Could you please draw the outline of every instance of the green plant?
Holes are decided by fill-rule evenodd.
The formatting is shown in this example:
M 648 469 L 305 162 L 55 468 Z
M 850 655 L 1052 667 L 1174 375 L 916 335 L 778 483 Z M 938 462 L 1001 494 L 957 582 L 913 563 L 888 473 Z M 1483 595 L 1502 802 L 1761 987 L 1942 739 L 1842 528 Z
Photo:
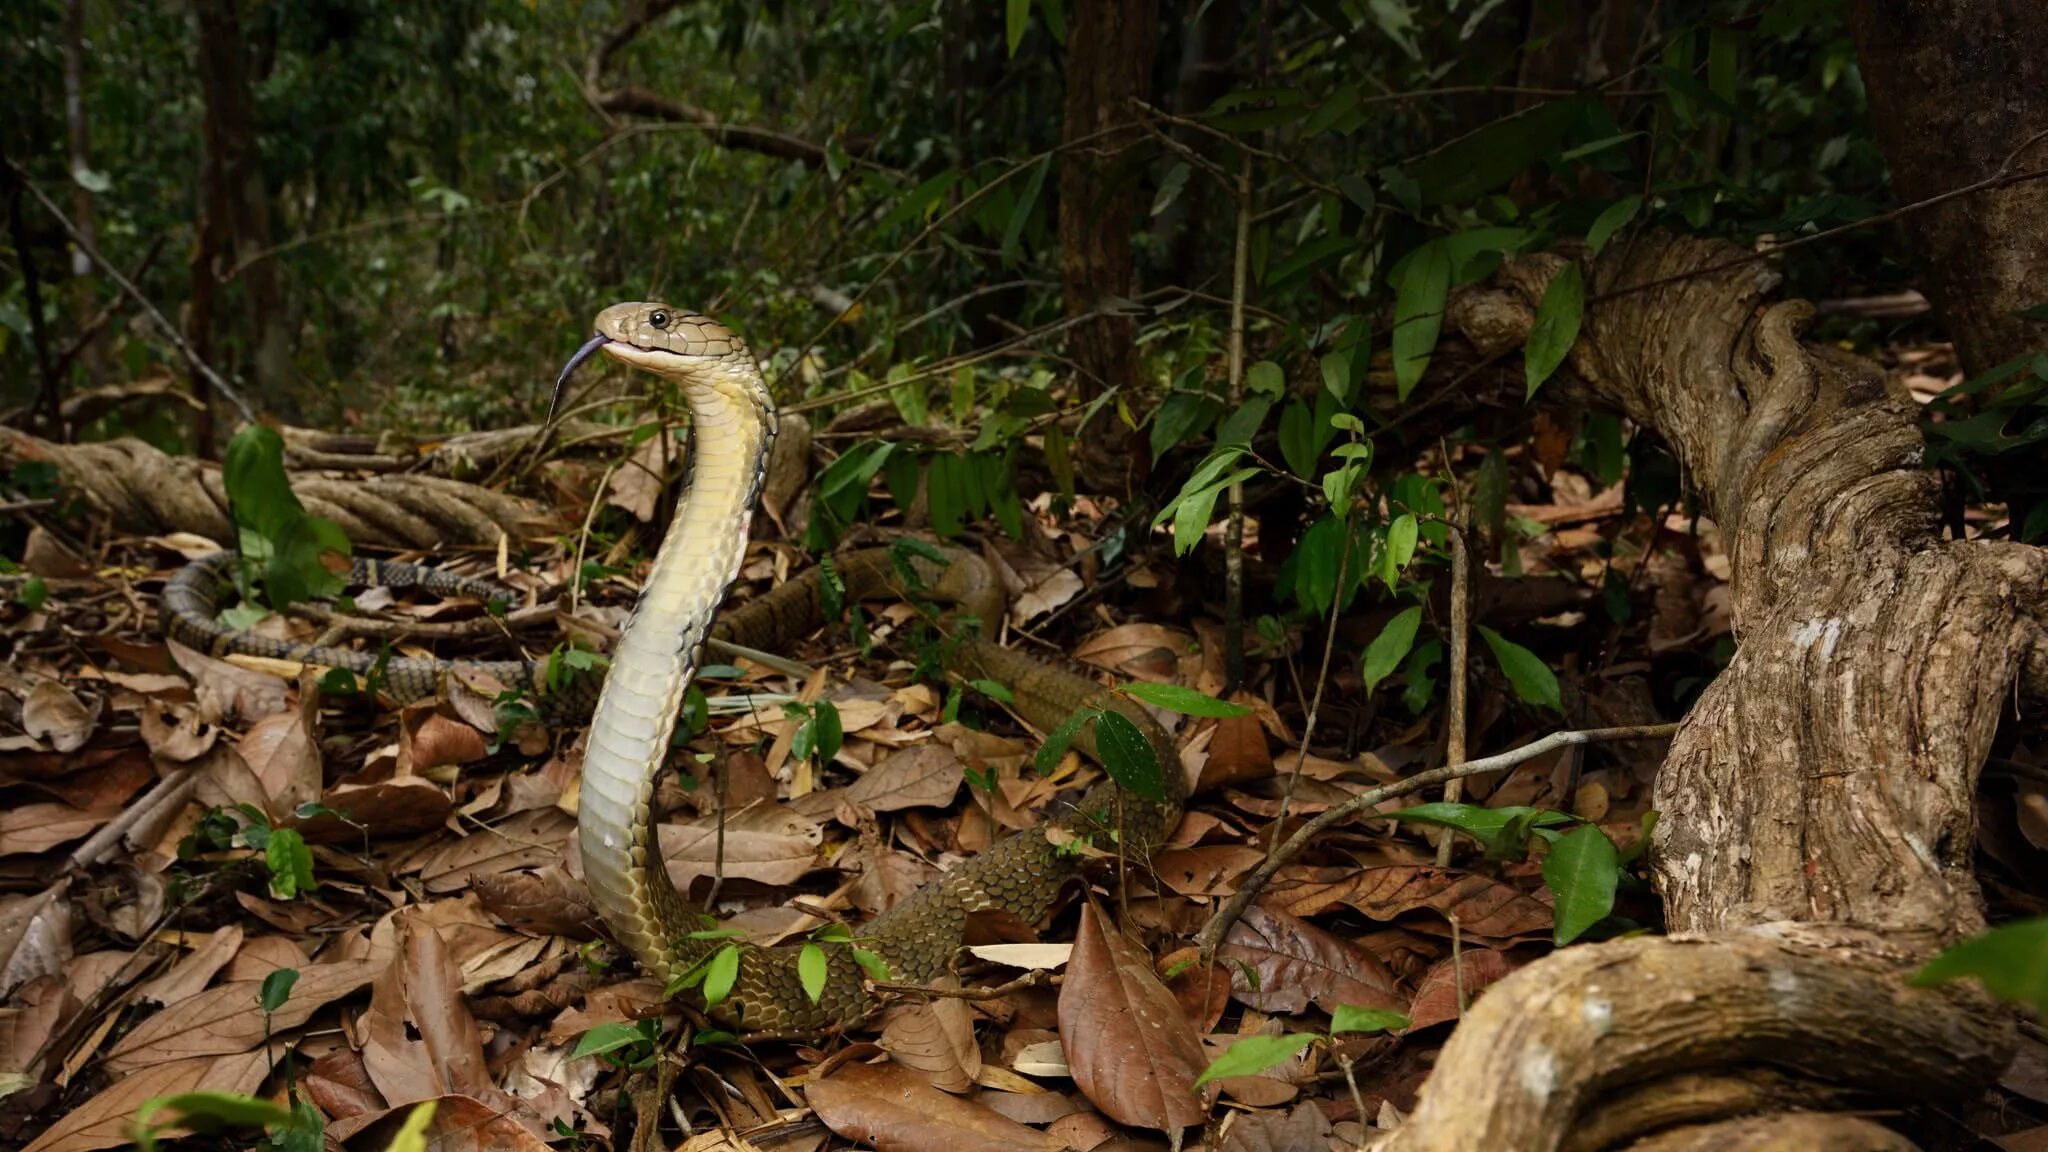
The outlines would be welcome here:
M 283 440 L 274 429 L 256 423 L 243 428 L 231 440 L 224 459 L 223 478 L 237 532 L 241 563 L 236 567 L 245 605 L 229 612 L 232 627 L 247 627 L 263 614 L 262 604 L 278 610 L 300 601 L 339 594 L 346 587 L 344 578 L 327 567 L 324 558 L 330 554 L 349 555 L 350 543 L 338 524 L 309 514 L 292 489 L 283 465 Z
M 1337 1035 L 1349 1033 L 1364 1034 L 1403 1030 L 1409 1026 L 1409 1017 L 1397 1012 L 1339 1004 L 1332 1015 L 1330 1027 L 1324 1033 L 1287 1033 L 1276 1035 L 1252 1035 L 1236 1041 L 1205 1068 L 1195 1082 L 1196 1087 L 1218 1079 L 1258 1074 L 1295 1057 L 1312 1044 L 1332 1044 Z
M 1926 988 L 1965 978 L 1975 978 L 1995 997 L 2029 1006 L 2039 1018 L 2048 1019 L 2048 916 L 2019 921 L 1995 928 L 1951 946 L 1921 968 L 1912 978 L 1912 984 Z

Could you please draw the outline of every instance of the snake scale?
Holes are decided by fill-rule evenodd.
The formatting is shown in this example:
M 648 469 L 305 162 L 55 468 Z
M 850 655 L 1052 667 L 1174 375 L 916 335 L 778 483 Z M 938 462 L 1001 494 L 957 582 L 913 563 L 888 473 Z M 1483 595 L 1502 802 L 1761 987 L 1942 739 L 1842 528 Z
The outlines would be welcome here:
M 739 568 L 776 427 L 774 410 L 756 362 L 740 338 L 714 320 L 653 303 L 628 303 L 600 312 L 593 337 L 565 366 L 556 382 L 556 399 L 575 368 L 599 351 L 676 384 L 692 416 L 688 485 L 614 653 L 591 717 L 583 769 L 578 831 L 584 874 L 594 902 L 613 935 L 651 975 L 673 982 L 727 946 L 711 918 L 687 906 L 658 859 L 652 802 L 685 692 L 708 637 L 771 650 L 824 624 L 823 581 L 815 568 L 722 617 L 715 616 Z M 824 941 L 827 981 L 815 1001 L 804 989 L 797 967 L 802 945 L 743 946 L 732 992 L 706 1013 L 723 1026 L 751 1031 L 794 1031 L 838 1027 L 863 1019 L 880 1004 L 854 957 L 855 945 L 881 957 L 896 982 L 925 983 L 949 969 L 970 914 L 1001 911 L 1030 924 L 1042 916 L 1087 859 L 1057 847 L 1048 827 L 1087 838 L 1132 860 L 1145 860 L 1177 821 L 1184 790 L 1173 740 L 1142 707 L 1075 670 L 1012 651 L 980 636 L 971 621 L 999 622 L 1005 598 L 988 566 L 968 551 L 945 549 L 946 563 L 913 562 L 921 588 L 905 589 L 886 548 L 843 554 L 834 564 L 849 600 L 915 593 L 950 606 L 958 634 L 944 647 L 948 675 L 1005 685 L 1016 714 L 1047 732 L 1081 709 L 1115 709 L 1134 723 L 1163 767 L 1164 801 L 1146 800 L 1103 780 L 1049 825 L 1013 834 L 934 880 L 857 930 L 854 943 Z M 226 568 L 211 558 L 184 569 L 165 590 L 165 630 L 183 643 L 215 655 L 243 652 L 366 671 L 374 657 L 346 649 L 298 647 L 227 630 L 213 621 Z M 431 695 L 454 665 L 433 660 L 392 660 L 384 672 L 391 694 Z M 356 573 L 466 595 L 504 595 L 496 586 L 402 565 Z M 505 661 L 480 665 L 506 684 L 544 686 L 537 662 Z M 1075 748 L 1095 758 L 1092 722 L 1075 739 Z M 589 702 L 578 695 L 553 704 L 564 712 Z

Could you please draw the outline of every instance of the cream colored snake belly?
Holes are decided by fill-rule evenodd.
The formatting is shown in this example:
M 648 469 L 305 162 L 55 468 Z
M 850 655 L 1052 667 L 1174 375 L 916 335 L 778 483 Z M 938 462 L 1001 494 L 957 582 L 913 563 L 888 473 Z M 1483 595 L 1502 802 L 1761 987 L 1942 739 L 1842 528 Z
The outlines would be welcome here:
M 684 694 L 727 588 L 736 577 L 777 423 L 768 390 L 745 343 L 718 322 L 653 302 L 608 307 L 595 321 L 596 334 L 560 373 L 555 396 L 575 367 L 597 351 L 670 380 L 679 388 L 693 419 L 688 487 L 617 647 L 592 717 L 584 760 L 579 829 L 584 874 L 596 906 L 620 944 L 663 981 L 675 980 L 728 944 L 709 918 L 687 907 L 662 865 L 654 835 L 652 803 Z M 1042 916 L 1085 857 L 1058 850 L 1043 828 L 1011 835 L 856 930 L 856 944 L 882 957 L 893 980 L 922 983 L 947 970 L 971 912 L 998 910 L 1030 923 Z M 1046 731 L 1083 707 L 1115 709 L 1136 724 L 1164 768 L 1165 800 L 1144 800 L 1104 781 L 1061 818 L 1059 827 L 1142 862 L 1177 821 L 1183 789 L 1173 741 L 1141 707 L 1078 673 L 1015 653 L 985 639 L 968 637 L 951 646 L 946 670 L 965 679 L 993 680 L 1009 688 L 1017 714 Z M 801 945 L 743 948 L 732 995 L 708 1011 L 728 1027 L 757 1031 L 817 1029 L 856 1021 L 878 1006 L 848 943 L 825 942 L 828 979 L 815 1001 L 804 989 L 796 968 Z M 716 628 L 716 635 L 751 647 L 773 648 L 823 622 L 815 571 L 746 606 Z M 1001 593 L 979 558 L 953 549 L 945 566 L 919 565 L 928 594 L 995 628 L 1004 605 Z M 849 599 L 900 593 L 885 553 L 867 551 L 839 561 Z M 1074 743 L 1084 754 L 1095 755 L 1091 723 Z

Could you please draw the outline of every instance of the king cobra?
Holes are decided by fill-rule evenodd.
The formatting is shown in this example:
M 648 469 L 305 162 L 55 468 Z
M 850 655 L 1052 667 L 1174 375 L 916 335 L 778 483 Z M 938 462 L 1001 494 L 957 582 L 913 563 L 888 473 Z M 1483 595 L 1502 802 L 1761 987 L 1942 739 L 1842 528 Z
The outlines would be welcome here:
M 823 582 L 815 568 L 713 622 L 739 569 L 777 424 L 768 389 L 744 341 L 717 321 L 655 303 L 624 303 L 599 313 L 594 335 L 565 365 L 555 383 L 555 404 L 574 370 L 598 352 L 674 383 L 688 407 L 692 424 L 686 490 L 614 652 L 591 716 L 582 770 L 579 835 L 583 872 L 594 903 L 616 940 L 653 976 L 674 985 L 731 944 L 711 918 L 688 907 L 661 862 L 652 805 L 682 702 L 706 639 L 769 650 L 819 628 L 825 621 Z M 803 945 L 740 946 L 738 973 L 728 996 L 709 1006 L 697 990 L 684 994 L 721 1026 L 756 1032 L 812 1031 L 846 1026 L 870 1015 L 882 1003 L 855 958 L 856 947 L 880 956 L 892 981 L 923 984 L 948 971 L 974 913 L 1006 913 L 1028 924 L 1040 920 L 1090 855 L 1070 850 L 1077 839 L 1128 861 L 1144 862 L 1177 821 L 1185 790 L 1172 737 L 1136 703 L 1071 669 L 1008 650 L 981 635 L 1001 621 L 1005 598 L 989 567 L 972 553 L 949 547 L 943 564 L 914 560 L 918 588 L 905 588 L 887 548 L 848 553 L 835 563 L 848 600 L 915 594 L 951 607 L 944 669 L 953 677 L 1004 685 L 1015 713 L 1044 732 L 1058 727 L 1077 711 L 1115 710 L 1134 723 L 1161 767 L 1163 799 L 1145 799 L 1104 779 L 1051 824 L 1013 834 L 942 875 L 857 930 L 854 940 L 819 940 L 828 968 L 822 990 L 814 998 L 798 973 Z M 182 626 L 219 647 L 248 651 L 211 621 L 210 601 L 175 614 L 167 588 L 166 616 L 193 616 L 204 606 L 212 634 L 190 619 Z M 500 679 L 539 684 L 532 666 L 507 662 Z M 1098 760 L 1092 721 L 1076 735 L 1075 748 Z M 437 661 L 418 661 L 407 680 L 426 682 Z

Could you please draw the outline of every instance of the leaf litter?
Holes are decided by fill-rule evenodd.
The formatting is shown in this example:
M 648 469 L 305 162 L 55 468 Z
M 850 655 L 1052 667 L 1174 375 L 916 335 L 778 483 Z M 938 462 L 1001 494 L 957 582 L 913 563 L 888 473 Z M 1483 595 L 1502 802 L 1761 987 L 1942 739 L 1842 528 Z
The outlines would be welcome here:
M 289 667 L 215 658 L 158 640 L 143 614 L 97 620 L 81 643 L 48 644 L 76 616 L 65 584 L 34 614 L 0 622 L 11 653 L 0 702 L 0 1134 L 38 1152 L 118 1146 L 144 1099 L 196 1087 L 306 1100 L 334 1138 L 377 1142 L 428 1100 L 438 1147 L 541 1147 L 572 1131 L 603 1142 L 632 1126 L 613 1094 L 654 1065 L 569 1055 L 591 1029 L 648 1022 L 672 1046 L 689 1028 L 596 932 L 575 851 L 577 732 L 505 721 L 488 685 L 452 685 L 450 698 L 393 709 Z M 1170 719 L 1203 786 L 1168 847 L 1149 863 L 1104 861 L 1092 902 L 1069 902 L 1043 925 L 1001 925 L 1003 943 L 962 953 L 959 995 L 907 996 L 861 1031 L 838 1037 L 683 1046 L 674 1107 L 698 1129 L 684 1148 L 797 1147 L 806 1122 L 883 1149 L 1056 1148 L 1204 1125 L 1218 1148 L 1342 1147 L 1407 1109 L 1444 1029 L 1490 984 L 1548 948 L 1553 901 L 1533 863 L 1487 860 L 1468 843 L 1448 868 L 1433 864 L 1430 836 L 1380 819 L 1355 818 L 1277 874 L 1208 966 L 1189 945 L 1194 931 L 1266 857 L 1276 829 L 1441 759 L 1440 717 L 1385 706 L 1380 720 L 1299 755 L 1304 710 L 1282 665 L 1266 663 L 1233 717 Z M 719 876 L 719 911 L 761 942 L 796 941 L 834 916 L 872 914 L 1009 829 L 1033 826 L 1100 771 L 1070 756 L 1048 782 L 1028 768 L 1036 747 L 992 708 L 966 712 L 883 655 L 849 655 L 828 638 L 783 655 L 828 654 L 808 684 L 757 666 L 706 693 L 832 700 L 845 733 L 830 764 L 794 754 L 795 722 L 774 705 L 715 711 L 659 794 L 662 856 L 679 885 L 700 898 Z M 1221 688 L 1217 622 L 1063 613 L 1088 585 L 1055 556 L 1005 543 L 1015 623 L 1061 629 L 1063 647 L 1104 679 Z M 1584 581 L 1594 546 L 1637 524 L 1614 493 L 1559 481 L 1557 503 L 1511 509 L 1548 533 L 1521 545 L 1522 581 L 1494 590 L 1489 624 L 1507 630 L 1538 575 Z M 1471 802 L 1583 809 L 1617 834 L 1647 809 L 1646 783 L 1620 753 L 1538 762 L 1467 788 Z M 1658 638 L 1654 659 L 1686 659 L 1717 633 L 1711 539 L 1690 537 L 1646 568 L 1637 628 Z M 1357 1071 L 1370 1116 L 1326 1070 L 1327 1037 L 1260 1071 L 1193 1087 L 1211 1060 L 1248 1040 L 1322 1034 L 1344 1005 L 1409 1013 L 1407 1034 L 1340 1041 L 1376 1057 Z M 1545 729 L 1497 671 L 1475 677 L 1475 748 L 1504 749 Z M 184 553 L 131 541 L 131 563 L 88 577 L 143 605 Z M 612 478 L 608 499 L 640 521 L 656 511 L 651 440 Z M 1566 676 L 1565 693 L 1596 715 L 1642 715 L 1621 680 Z M 565 630 L 615 630 L 627 585 L 607 579 Z M 744 572 L 755 593 L 790 570 L 785 548 L 757 541 Z M 368 605 L 405 619 L 462 618 L 427 599 L 378 595 Z M 1041 504 L 1041 547 L 1086 548 L 1090 524 L 1057 524 Z M 273 874 L 294 857 L 310 869 L 311 889 L 282 895 Z M 1337 661 L 1334 697 L 1361 699 L 1356 666 Z M 878 604 L 869 619 L 904 633 L 915 615 Z M 265 1014 L 265 984 L 290 971 L 291 989 Z M 568 555 L 541 552 L 538 574 L 566 575 Z

